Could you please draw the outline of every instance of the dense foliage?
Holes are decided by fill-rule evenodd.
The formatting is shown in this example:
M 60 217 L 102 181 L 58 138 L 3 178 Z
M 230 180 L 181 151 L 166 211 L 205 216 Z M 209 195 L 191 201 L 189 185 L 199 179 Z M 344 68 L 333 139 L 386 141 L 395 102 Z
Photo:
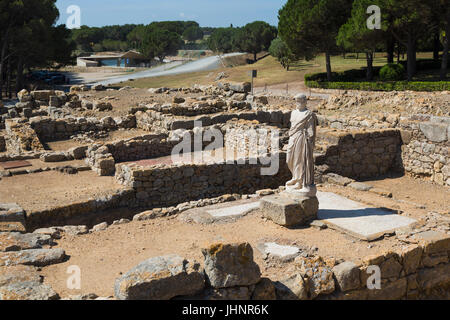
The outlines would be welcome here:
M 281 38 L 277 38 L 273 40 L 269 49 L 269 53 L 278 60 L 283 67 L 284 68 L 288 71 L 291 64 L 296 58 L 287 45 Z
M 391 63 L 382 67 L 380 71 L 379 76 L 382 81 L 394 81 L 403 80 L 404 78 L 405 72 L 405 68 L 400 64 L 391 64 Z
M 332 54 L 338 52 L 338 47 L 336 43 L 336 39 L 340 28 L 347 20 L 350 16 L 352 0 L 288 0 L 287 2 L 279 12 L 279 24 L 278 28 L 280 36 L 296 56 L 310 59 L 321 52 L 325 53 L 328 80 L 331 80 L 331 63 L 330 58 Z
M 289 48 L 296 56 L 310 59 L 323 52 L 326 56 L 328 82 L 332 80 L 332 74 L 330 59 L 330 55 L 340 52 L 365 52 L 367 60 L 366 79 L 370 80 L 374 78 L 373 65 L 374 52 L 387 51 L 387 63 L 393 63 L 396 51 L 399 63 L 401 54 L 406 53 L 407 57 L 406 70 L 407 78 L 410 82 L 418 70 L 416 54 L 419 50 L 432 51 L 434 60 L 439 61 L 439 51 L 443 49 L 440 75 L 441 81 L 446 77 L 448 64 L 448 55 L 450 36 L 450 8 L 448 0 L 349 0 L 288 0 L 279 13 L 279 35 Z M 372 29 L 367 27 L 367 22 L 371 15 L 366 9 L 374 5 L 380 8 L 381 29 Z
M 208 45 L 210 49 L 216 52 L 229 53 L 227 52 L 238 51 L 252 53 L 254 56 L 254 61 L 257 61 L 257 54 L 263 51 L 268 51 L 273 39 L 275 39 L 277 35 L 277 29 L 265 22 L 261 21 L 256 21 L 251 23 L 250 23 L 241 28 L 219 28 L 214 31 L 208 40 Z
M 70 38 L 71 33 L 64 25 L 54 26 L 60 14 L 55 5 L 56 0 L 32 0 L 22 1 L 0 0 L 0 98 L 2 97 L 4 85 L 11 96 L 12 90 L 19 91 L 24 87 L 24 71 L 36 67 L 55 67 L 65 65 L 72 62 L 72 52 L 75 47 Z

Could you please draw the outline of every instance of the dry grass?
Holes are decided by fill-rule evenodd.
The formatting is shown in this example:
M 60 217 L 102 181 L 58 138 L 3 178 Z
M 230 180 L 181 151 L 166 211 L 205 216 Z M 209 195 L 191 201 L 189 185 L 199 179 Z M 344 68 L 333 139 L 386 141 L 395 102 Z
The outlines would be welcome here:
M 251 80 L 248 74 L 249 71 L 255 69 L 258 71 L 258 76 L 255 80 L 255 86 L 258 87 L 295 82 L 303 82 L 305 74 L 326 71 L 325 60 L 325 55 L 320 55 L 310 61 L 301 60 L 292 65 L 289 71 L 284 70 L 275 58 L 268 56 L 264 57 L 253 64 L 246 64 L 245 60 L 250 58 L 252 55 L 238 57 L 228 58 L 225 64 L 227 67 L 212 71 L 198 72 L 176 75 L 141 79 L 122 83 L 121 86 L 131 86 L 139 88 L 172 87 L 187 87 L 195 85 L 193 84 L 205 85 L 213 83 L 218 73 L 225 72 L 228 76 L 226 80 L 240 82 Z M 332 56 L 331 61 L 333 71 L 342 71 L 352 69 L 357 69 L 366 66 L 365 54 L 359 54 L 359 59 L 356 59 L 356 54 L 349 54 L 345 59 L 341 56 Z M 386 64 L 386 54 L 377 53 L 374 62 L 374 66 L 381 66 Z M 419 53 L 417 58 L 430 58 L 430 53 Z

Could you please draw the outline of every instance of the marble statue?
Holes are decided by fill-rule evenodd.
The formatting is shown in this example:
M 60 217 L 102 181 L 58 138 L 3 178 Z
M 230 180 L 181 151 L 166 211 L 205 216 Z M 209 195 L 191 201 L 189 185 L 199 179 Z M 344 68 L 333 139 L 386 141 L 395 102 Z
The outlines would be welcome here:
M 299 196 L 310 197 L 315 197 L 317 193 L 317 189 L 314 182 L 314 159 L 313 155 L 315 144 L 316 135 L 317 117 L 313 112 L 307 109 L 307 96 L 300 94 L 295 97 L 297 105 L 297 109 L 292 111 L 291 118 L 291 127 L 289 133 L 289 143 L 287 153 L 287 165 L 293 176 L 291 180 L 286 183 L 286 191 Z

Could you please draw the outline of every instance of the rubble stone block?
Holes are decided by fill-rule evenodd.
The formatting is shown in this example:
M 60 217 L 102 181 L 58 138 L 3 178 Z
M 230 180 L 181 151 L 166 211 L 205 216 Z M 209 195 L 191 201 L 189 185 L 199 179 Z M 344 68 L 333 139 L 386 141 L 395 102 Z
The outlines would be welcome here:
M 14 231 L 23 232 L 26 230 L 25 217 L 25 211 L 19 206 L 15 203 L 9 203 L 5 204 L 0 204 L 0 232 L 4 231 L 9 232 Z
M 115 295 L 118 300 L 167 300 L 179 296 L 192 295 L 197 293 L 204 288 L 205 282 L 203 272 L 198 263 L 191 263 L 181 257 L 174 255 L 166 255 L 168 256 L 155 257 L 147 260 L 141 263 L 116 280 L 115 287 Z
M 441 252 L 445 252 L 450 250 L 450 236 L 440 232 L 434 231 L 425 231 L 427 232 L 422 232 L 415 235 L 414 238 L 417 239 L 424 248 L 424 254 L 432 254 Z
M 317 197 L 307 198 L 309 197 L 290 198 L 289 197 L 277 195 L 261 198 L 261 209 L 263 216 L 271 220 L 277 224 L 284 226 L 304 225 L 309 222 L 317 218 L 319 203 Z
M 246 286 L 255 284 L 259 282 L 261 278 L 261 273 L 258 265 L 253 260 L 253 250 L 250 244 L 246 243 L 234 244 L 226 244 L 218 243 L 201 250 L 205 258 L 205 272 L 211 286 L 215 288 L 225 288 L 239 286 Z
M 358 267 L 352 262 L 347 261 L 340 264 L 336 266 L 332 269 L 339 288 L 343 292 L 351 290 L 358 289 L 360 286 L 360 271 Z

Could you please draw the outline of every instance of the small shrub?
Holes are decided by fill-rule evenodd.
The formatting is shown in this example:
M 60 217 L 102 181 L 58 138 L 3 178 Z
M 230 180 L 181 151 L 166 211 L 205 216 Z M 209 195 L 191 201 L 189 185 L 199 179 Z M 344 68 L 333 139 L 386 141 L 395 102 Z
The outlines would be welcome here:
M 348 90 L 380 91 L 403 91 L 407 90 L 416 91 L 450 91 L 450 81 L 432 82 L 415 82 L 401 81 L 379 82 L 331 82 L 312 80 L 306 80 L 305 83 L 308 87 L 313 88 L 331 89 Z
M 390 63 L 392 64 L 388 64 L 381 68 L 379 75 L 380 79 L 383 81 L 396 81 L 403 80 L 404 78 L 405 72 L 405 68 L 400 64 L 394 64 Z

